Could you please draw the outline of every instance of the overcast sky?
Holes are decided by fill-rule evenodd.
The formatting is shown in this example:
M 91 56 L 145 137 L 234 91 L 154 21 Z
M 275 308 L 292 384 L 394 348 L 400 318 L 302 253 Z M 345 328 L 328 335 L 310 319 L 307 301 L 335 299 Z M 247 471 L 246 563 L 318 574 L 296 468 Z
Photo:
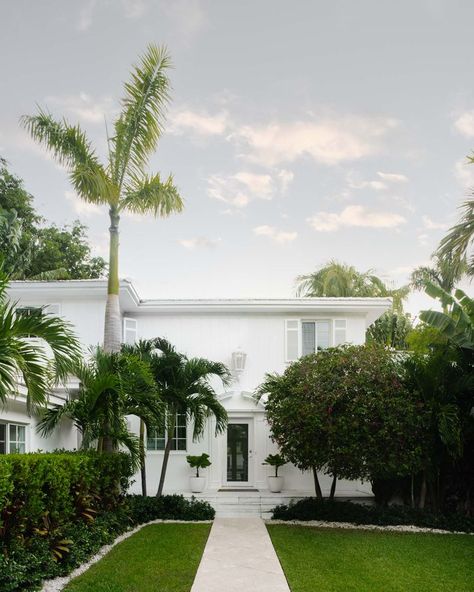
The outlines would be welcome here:
M 453 0 L 259 1 L 139 0 L 0 0 L 0 64 L 1 68 L 0 153 L 34 196 L 37 210 L 49 220 L 63 225 L 78 218 L 88 226 L 95 253 L 106 256 L 108 219 L 104 210 L 82 203 L 72 192 L 65 172 L 18 127 L 19 116 L 34 113 L 37 104 L 82 125 L 102 156 L 105 148 L 104 114 L 112 122 L 130 66 L 149 43 L 167 44 L 173 60 L 173 98 L 166 131 L 151 162 L 152 172 L 172 173 L 186 203 L 185 213 L 162 221 L 125 215 L 121 225 L 121 276 L 133 279 L 142 297 L 282 297 L 294 295 L 294 279 L 333 257 L 364 270 L 369 268 L 398 285 L 406 281 L 410 268 L 426 263 L 447 228 L 457 219 L 456 209 L 474 183 L 474 166 L 466 166 L 465 156 L 474 148 L 473 22 L 474 2 Z M 414 314 L 427 300 L 415 295 L 407 306 Z

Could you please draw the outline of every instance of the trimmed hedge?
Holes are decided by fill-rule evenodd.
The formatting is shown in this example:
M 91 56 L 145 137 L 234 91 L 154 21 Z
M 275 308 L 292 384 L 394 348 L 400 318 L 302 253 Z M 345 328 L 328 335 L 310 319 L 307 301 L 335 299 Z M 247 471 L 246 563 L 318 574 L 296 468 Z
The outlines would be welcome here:
M 274 508 L 272 518 L 276 520 L 299 520 L 304 521 L 317 520 L 333 522 L 347 522 L 362 525 L 409 525 L 453 531 L 468 532 L 474 532 L 474 518 L 458 514 L 437 514 L 426 511 L 405 506 L 391 506 L 385 507 L 364 505 L 347 501 L 342 502 L 325 500 L 320 500 L 316 498 L 306 498 L 287 505 L 281 505 Z
M 214 511 L 208 503 L 193 499 L 189 500 L 177 495 L 152 498 L 125 495 L 132 472 L 128 455 L 122 453 L 104 454 L 77 452 L 6 455 L 0 457 L 0 592 L 15 592 L 40 589 L 42 580 L 70 573 L 74 568 L 86 561 L 104 545 L 112 542 L 118 535 L 139 524 L 156 519 L 206 520 L 214 518 Z

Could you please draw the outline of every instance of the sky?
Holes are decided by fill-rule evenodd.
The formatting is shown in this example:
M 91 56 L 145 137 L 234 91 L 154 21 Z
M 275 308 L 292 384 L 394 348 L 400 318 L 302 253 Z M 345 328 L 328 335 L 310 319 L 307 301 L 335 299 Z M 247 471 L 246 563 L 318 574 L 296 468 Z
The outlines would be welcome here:
M 341 1 L 223 0 L 82 0 L 0 0 L 0 152 L 34 197 L 37 210 L 49 221 L 62 225 L 78 219 L 88 226 L 93 253 L 107 257 L 107 210 L 83 202 L 73 193 L 66 172 L 18 126 L 20 115 L 35 113 L 38 105 L 83 127 L 102 158 L 106 157 L 105 120 L 110 128 L 120 108 L 120 98 L 131 67 L 149 43 L 166 44 L 174 65 L 170 73 L 173 90 L 164 133 L 150 163 L 150 172 L 172 173 L 186 205 L 183 213 L 164 220 L 124 214 L 121 221 L 121 276 L 131 278 L 143 298 L 293 297 L 296 278 L 335 258 L 362 270 L 370 269 L 395 286 L 404 285 L 412 268 L 429 263 L 431 253 L 458 216 L 457 209 L 474 183 L 474 166 L 465 163 L 474 146 L 473 2 L 456 0 Z M 433 302 L 424 294 L 412 295 L 406 307 L 413 315 Z

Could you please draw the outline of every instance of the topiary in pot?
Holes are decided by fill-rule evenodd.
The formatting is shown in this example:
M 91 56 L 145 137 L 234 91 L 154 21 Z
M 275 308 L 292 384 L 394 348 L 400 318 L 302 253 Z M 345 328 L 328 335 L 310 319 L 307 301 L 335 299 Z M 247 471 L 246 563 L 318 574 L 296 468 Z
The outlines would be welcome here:
M 287 463 L 286 459 L 282 455 L 278 454 L 269 454 L 265 460 L 262 464 L 271 466 L 275 468 L 275 475 L 267 477 L 268 486 L 270 491 L 274 493 L 278 493 L 282 491 L 284 483 L 284 478 L 278 475 L 278 469 Z
M 209 455 L 205 453 L 195 456 L 191 455 L 187 455 L 186 459 L 191 468 L 196 468 L 196 475 L 190 477 L 190 485 L 192 493 L 200 493 L 204 490 L 206 481 L 205 477 L 200 476 L 199 471 L 201 469 L 207 468 L 212 464 L 209 459 Z

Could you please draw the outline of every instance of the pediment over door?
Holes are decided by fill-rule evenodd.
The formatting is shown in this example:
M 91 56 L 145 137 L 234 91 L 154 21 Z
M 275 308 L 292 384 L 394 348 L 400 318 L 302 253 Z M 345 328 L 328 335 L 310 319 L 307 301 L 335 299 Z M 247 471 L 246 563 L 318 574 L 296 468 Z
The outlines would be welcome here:
M 256 399 L 253 392 L 245 391 L 235 391 L 226 391 L 218 396 L 219 400 L 226 409 L 226 410 L 231 411 L 264 412 L 264 404 Z

